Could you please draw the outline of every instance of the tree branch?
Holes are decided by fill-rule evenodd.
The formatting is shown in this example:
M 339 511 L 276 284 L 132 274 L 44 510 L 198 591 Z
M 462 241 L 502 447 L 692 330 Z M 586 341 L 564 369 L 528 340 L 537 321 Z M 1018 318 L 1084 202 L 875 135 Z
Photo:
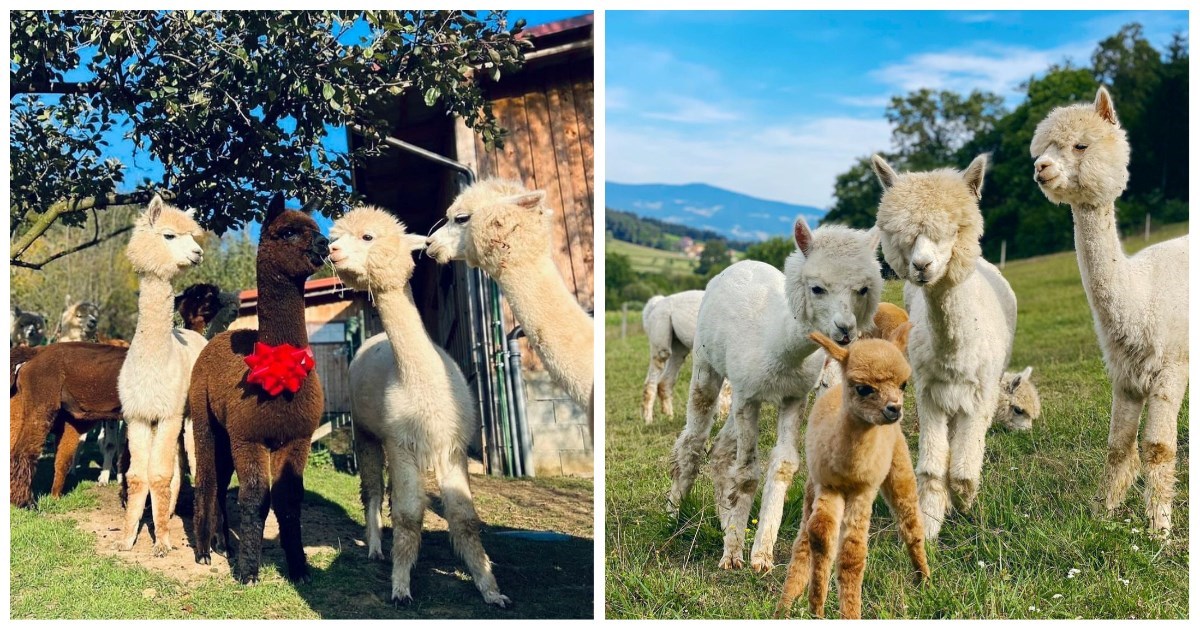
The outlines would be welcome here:
M 31 263 L 19 260 L 15 258 L 10 259 L 10 265 L 35 270 L 40 270 L 47 264 L 53 261 L 68 255 L 96 245 L 133 229 L 133 224 L 116 230 L 101 237 L 97 236 L 91 240 L 55 254 L 40 262 L 36 263 Z
M 151 196 L 151 191 L 140 191 L 135 193 L 125 194 L 119 194 L 109 193 L 101 198 L 93 197 L 68 199 L 57 202 L 51 205 L 25 234 L 12 244 L 11 264 L 18 265 L 20 256 L 28 249 L 30 245 L 45 233 L 61 215 L 74 212 L 112 205 L 147 203 Z M 168 192 L 163 192 L 164 199 L 172 199 L 174 196 Z
M 85 94 L 99 92 L 108 85 L 103 81 L 89 81 L 87 82 L 36 82 L 14 83 L 10 85 L 10 100 L 21 94 Z

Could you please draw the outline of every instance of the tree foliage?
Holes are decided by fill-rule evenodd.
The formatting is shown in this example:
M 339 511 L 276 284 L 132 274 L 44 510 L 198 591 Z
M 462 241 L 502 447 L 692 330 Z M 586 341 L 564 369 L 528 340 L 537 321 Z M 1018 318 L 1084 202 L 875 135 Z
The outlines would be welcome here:
M 695 273 L 701 276 L 711 277 L 730 265 L 732 262 L 726 241 L 722 239 L 711 239 L 705 242 L 703 251 L 701 252 Z
M 55 221 L 78 227 L 88 220 L 88 211 L 118 203 L 144 203 L 155 189 L 169 192 L 180 206 L 195 207 L 201 224 L 220 233 L 258 218 L 276 191 L 307 200 L 318 197 L 326 214 L 337 214 L 351 202 L 350 167 L 380 147 L 371 144 L 349 153 L 329 153 L 323 143 L 331 128 L 358 124 L 372 137 L 387 133 L 386 118 L 399 94 L 416 89 L 428 104 L 460 117 L 489 143 L 499 142 L 503 134 L 479 85 L 478 77 L 498 78 L 522 65 L 524 41 L 515 38 L 522 24 L 508 25 L 505 12 L 439 11 L 15 11 L 10 14 L 11 42 L 10 54 L 12 229 L 14 263 Z M 117 191 L 128 166 L 110 156 L 104 138 L 123 129 L 123 137 L 164 168 L 162 180 L 139 182 L 132 193 Z
M 767 263 L 781 270 L 787 257 L 796 250 L 795 242 L 786 237 L 777 236 L 752 245 L 746 249 L 743 255 L 743 260 L 754 260 Z

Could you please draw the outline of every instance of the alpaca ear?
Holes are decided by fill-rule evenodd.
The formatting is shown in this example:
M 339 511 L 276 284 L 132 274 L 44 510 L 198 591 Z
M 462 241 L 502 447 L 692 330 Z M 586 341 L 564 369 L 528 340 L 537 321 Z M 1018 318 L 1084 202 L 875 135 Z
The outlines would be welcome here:
M 197 212 L 195 208 L 188 207 L 184 212 L 187 217 L 194 220 Z
M 164 202 L 160 195 L 156 194 L 151 200 L 147 208 L 147 213 L 149 225 L 153 226 L 161 215 L 164 206 Z
M 832 359 L 844 364 L 848 356 L 848 350 L 819 332 L 814 331 L 809 334 L 809 339 L 821 346 Z
M 300 211 L 308 214 L 312 214 L 317 208 L 320 201 L 318 197 L 314 197 L 307 201 L 300 210 Z
M 1031 374 L 1033 369 L 1032 366 L 1028 366 L 1022 371 L 1021 376 L 1027 380 L 1031 378 Z
M 404 239 L 405 247 L 411 251 L 415 251 L 424 250 L 427 245 L 427 239 L 425 236 L 413 234 L 405 234 Z
M 978 156 L 974 159 L 963 173 L 963 178 L 974 196 L 977 200 L 981 199 L 983 182 L 988 160 L 988 154 L 985 153 Z
M 881 234 L 878 226 L 873 226 L 867 233 L 869 249 L 873 256 L 880 246 Z
M 894 186 L 898 176 L 889 164 L 880 155 L 876 154 L 871 157 L 873 170 L 885 190 Z
M 887 339 L 897 347 L 902 353 L 906 353 L 909 334 L 913 326 L 911 321 L 906 321 L 895 328 L 890 334 Z
M 1096 113 L 1101 116 L 1104 120 L 1115 126 L 1119 126 L 1119 124 L 1111 96 L 1105 87 L 1101 86 L 1097 92 L 1094 104 Z
M 270 200 L 267 211 L 263 221 L 263 227 L 270 225 L 284 210 L 284 198 L 283 194 L 277 192 Z
M 793 226 L 794 240 L 797 247 L 806 258 L 811 251 L 813 235 L 807 224 L 802 216 L 798 216 L 795 221 Z
M 545 192 L 542 190 L 537 190 L 514 196 L 509 198 L 507 201 L 512 204 L 527 209 L 536 209 L 540 207 L 545 197 Z

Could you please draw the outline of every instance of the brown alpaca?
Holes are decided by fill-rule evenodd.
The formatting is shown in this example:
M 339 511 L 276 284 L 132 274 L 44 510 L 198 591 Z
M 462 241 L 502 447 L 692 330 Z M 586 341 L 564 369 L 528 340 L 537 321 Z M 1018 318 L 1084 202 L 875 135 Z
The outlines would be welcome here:
M 286 557 L 289 579 L 295 582 L 308 582 L 309 574 L 301 540 L 301 503 L 303 496 L 303 473 L 323 408 L 323 391 L 315 371 L 308 374 L 295 393 L 285 391 L 272 398 L 261 386 L 249 384 L 246 358 L 254 352 L 256 342 L 274 346 L 286 343 L 299 348 L 309 347 L 304 314 L 304 283 L 329 254 L 328 241 L 308 213 L 284 210 L 282 194 L 272 199 L 263 224 L 257 257 L 258 312 L 259 330 L 228 331 L 213 338 L 201 353 L 192 374 L 188 403 L 195 425 L 198 470 L 195 481 L 194 544 L 197 563 L 211 564 L 211 550 L 225 551 L 229 543 L 225 498 L 232 473 L 236 472 L 239 480 L 240 536 L 235 577 L 244 584 L 258 581 L 264 519 L 273 508 L 280 527 L 280 541 Z
M 805 587 L 809 587 L 810 610 L 818 617 L 823 617 L 833 556 L 838 555 L 838 585 L 842 618 L 861 618 L 861 591 L 867 553 L 867 537 L 874 498 L 880 492 L 899 521 L 899 531 L 920 579 L 930 576 L 924 549 L 924 531 L 917 507 L 916 480 L 907 445 L 900 427 L 904 387 L 912 371 L 903 355 L 912 324 L 901 324 L 887 340 L 861 339 L 844 348 L 817 332 L 809 336 L 842 366 L 843 382 L 835 384 L 815 402 L 806 433 L 806 450 L 809 475 L 806 486 L 801 526 L 793 548 L 792 559 L 776 614 L 785 615 Z
M 188 287 L 175 298 L 175 308 L 181 317 L 185 327 L 202 335 L 209 339 L 226 330 L 231 322 L 236 319 L 239 300 L 237 293 L 222 292 L 215 284 L 197 283 Z
M 13 354 L 10 365 L 10 502 L 18 506 L 27 506 L 33 503 L 32 479 L 41 450 L 49 433 L 56 434 L 55 473 L 50 495 L 61 496 L 81 436 L 100 421 L 119 419 L 121 415 L 117 384 L 118 376 L 128 349 L 109 345 L 81 342 L 65 342 L 38 348 L 35 353 Z

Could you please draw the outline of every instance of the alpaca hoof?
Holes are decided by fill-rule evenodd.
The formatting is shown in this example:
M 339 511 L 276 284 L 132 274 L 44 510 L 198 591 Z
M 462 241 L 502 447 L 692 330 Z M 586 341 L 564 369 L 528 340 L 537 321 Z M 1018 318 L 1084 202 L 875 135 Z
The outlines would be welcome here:
M 760 553 L 762 552 L 751 555 L 751 567 L 753 571 L 763 574 L 769 573 L 774 567 L 772 555 L 768 553 Z
M 221 537 L 214 537 L 211 543 L 211 550 L 220 554 L 224 554 L 227 552 L 228 548 L 227 542 Z
M 368 552 L 368 559 L 373 560 L 384 560 L 384 555 L 380 549 L 373 549 Z
M 719 569 L 728 570 L 736 570 L 741 569 L 744 565 L 744 561 L 739 553 L 737 556 L 731 554 L 727 554 L 723 556 L 718 565 Z
M 306 566 L 294 572 L 289 572 L 289 579 L 292 583 L 299 584 L 311 584 L 312 579 L 307 566 Z
M 255 572 L 246 573 L 236 578 L 239 582 L 245 585 L 255 585 L 259 583 L 259 575 L 257 571 Z
M 167 542 L 156 542 L 152 547 L 152 554 L 156 557 L 164 557 L 172 550 L 172 546 Z
M 512 605 L 512 601 L 506 596 L 497 592 L 492 592 L 490 593 L 485 593 L 484 598 L 485 602 L 503 609 Z
M 950 479 L 950 486 L 955 506 L 959 511 L 966 512 L 971 508 L 977 496 L 978 490 L 978 481 L 966 479 Z
M 206 565 L 211 565 L 211 554 L 207 552 L 202 553 L 197 550 L 195 554 L 195 559 L 197 564 Z
M 108 472 L 102 472 L 97 481 L 97 486 L 107 486 L 110 482 L 109 476 Z
M 406 607 L 412 604 L 414 601 L 410 593 L 401 593 L 393 592 L 391 599 L 393 604 L 397 607 Z

